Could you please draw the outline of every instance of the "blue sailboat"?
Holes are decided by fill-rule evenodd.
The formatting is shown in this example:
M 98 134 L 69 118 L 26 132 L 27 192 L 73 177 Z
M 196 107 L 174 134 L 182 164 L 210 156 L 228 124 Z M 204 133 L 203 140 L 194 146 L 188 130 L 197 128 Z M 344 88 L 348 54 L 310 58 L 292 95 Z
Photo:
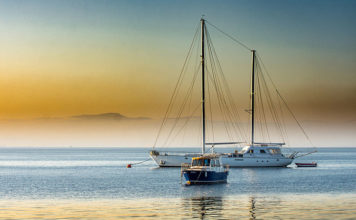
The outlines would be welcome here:
M 185 176 L 184 177 L 186 181 L 186 185 L 211 184 L 222 183 L 227 183 L 227 178 L 229 171 L 229 167 L 227 166 L 224 167 L 221 161 L 221 156 L 214 154 L 204 154 L 204 155 L 197 157 L 192 158 L 191 164 L 182 164 L 181 176 Z

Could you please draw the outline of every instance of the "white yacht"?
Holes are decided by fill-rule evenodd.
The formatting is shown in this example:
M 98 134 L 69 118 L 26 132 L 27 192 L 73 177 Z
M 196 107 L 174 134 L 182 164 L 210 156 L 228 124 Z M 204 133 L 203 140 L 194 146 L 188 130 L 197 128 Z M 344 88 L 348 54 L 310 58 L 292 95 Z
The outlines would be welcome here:
M 221 159 L 222 163 L 230 166 L 231 167 L 285 167 L 292 163 L 296 155 L 296 152 L 289 155 L 282 154 L 280 146 L 277 144 L 252 144 L 244 147 L 240 152 L 236 151 L 232 153 L 227 153 L 221 154 Z M 155 161 L 158 166 L 163 167 L 180 167 L 182 163 L 187 163 L 195 157 L 201 156 L 202 154 L 185 153 L 163 152 L 152 150 L 150 153 L 151 158 Z
M 251 109 L 247 110 L 250 115 L 250 126 L 251 130 L 249 143 L 244 146 L 240 152 L 236 151 L 229 153 L 222 153 L 221 156 L 222 163 L 231 167 L 285 167 L 291 164 L 296 157 L 298 153 L 294 152 L 287 155 L 282 153 L 281 148 L 285 143 L 263 143 L 255 141 L 255 107 L 256 99 L 255 95 L 256 79 L 255 79 L 257 64 L 256 65 L 257 60 L 256 51 L 250 49 L 241 43 L 240 43 L 252 52 L 252 65 L 250 103 Z M 207 35 L 205 21 L 202 17 L 201 22 L 201 71 L 202 83 L 201 87 L 202 95 L 201 99 L 202 143 L 202 149 L 201 153 L 176 153 L 165 151 L 160 151 L 154 148 L 150 152 L 150 156 L 159 167 L 180 167 L 182 163 L 187 163 L 191 162 L 193 157 L 198 157 L 204 155 L 206 153 L 206 146 L 212 146 L 212 148 L 217 145 L 235 145 L 243 143 L 241 142 L 224 142 L 206 143 L 206 135 L 205 90 L 206 59 L 205 56 L 205 35 Z M 165 123 L 166 117 L 163 121 L 162 125 Z M 210 44 L 207 48 L 211 48 Z M 281 97 L 283 102 L 285 100 Z M 277 89 L 278 95 L 280 95 Z M 256 98 L 262 98 L 260 96 Z
M 222 162 L 229 165 L 231 167 L 284 167 L 292 163 L 294 158 L 295 154 L 292 154 L 287 156 L 282 154 L 281 150 L 279 145 L 273 144 L 258 144 L 256 143 L 252 145 L 246 146 L 239 152 L 230 153 L 226 154 L 223 154 L 222 158 Z

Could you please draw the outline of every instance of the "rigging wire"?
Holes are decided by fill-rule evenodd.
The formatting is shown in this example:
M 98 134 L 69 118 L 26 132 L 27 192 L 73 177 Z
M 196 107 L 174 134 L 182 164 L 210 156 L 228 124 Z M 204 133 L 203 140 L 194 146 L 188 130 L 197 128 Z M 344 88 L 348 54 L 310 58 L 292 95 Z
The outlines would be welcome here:
M 218 96 L 218 99 L 223 107 L 221 111 L 226 121 L 230 121 L 233 132 L 234 130 L 238 136 L 241 135 L 242 139 L 246 142 L 246 135 L 243 129 L 239 125 L 234 123 L 234 121 L 241 122 L 240 117 L 235 103 L 231 93 L 230 88 L 223 71 L 219 60 L 210 36 L 209 32 L 207 30 L 207 34 L 208 50 L 210 51 L 210 55 L 214 61 L 213 71 L 214 75 L 212 76 L 216 79 L 214 84 L 216 88 L 216 92 Z M 219 73 L 220 77 L 215 73 Z M 223 86 L 220 84 L 222 80 Z M 228 101 L 224 98 L 227 97 Z M 225 111 L 222 110 L 225 109 Z
M 199 29 L 199 24 L 197 24 L 195 33 L 189 49 L 188 53 L 186 57 L 182 68 L 176 84 L 168 106 L 163 119 L 157 135 L 154 143 L 152 148 L 154 149 L 156 145 L 161 132 L 168 119 L 168 115 L 171 110 L 172 106 L 181 84 L 186 67 L 187 62 L 191 54 L 192 49 L 195 41 L 196 41 Z
M 211 42 L 209 33 L 206 33 L 207 37 L 208 49 L 211 61 L 212 75 L 214 88 L 215 88 L 218 100 L 220 110 L 224 118 L 224 125 L 227 133 L 230 140 L 233 140 L 232 136 L 230 132 L 228 124 L 225 122 L 231 121 L 231 118 L 229 114 L 229 107 L 226 102 L 224 94 L 224 90 L 222 88 L 219 78 L 217 74 L 216 63 L 218 61 L 217 57 L 214 57 L 212 51 L 212 46 L 213 48 L 212 42 Z
M 207 63 L 206 68 L 210 65 L 211 71 L 206 69 L 208 85 L 208 97 L 210 110 L 212 134 L 214 139 L 214 132 L 212 112 L 212 101 L 209 87 L 212 85 L 215 91 L 220 111 L 224 119 L 224 124 L 227 136 L 232 140 L 231 130 L 237 134 L 237 137 L 241 137 L 246 141 L 248 136 L 244 131 L 239 124 L 233 121 L 241 121 L 237 108 L 233 100 L 230 89 L 224 74 L 214 47 L 212 43 L 210 35 L 207 29 L 205 29 L 208 55 L 206 61 Z M 261 135 L 265 137 L 264 129 L 262 124 L 264 124 L 267 137 L 270 141 L 270 135 L 267 123 L 267 117 L 263 102 L 265 98 L 267 107 L 276 127 L 284 142 L 287 135 L 285 122 L 278 117 L 278 113 L 269 88 L 268 88 L 264 73 L 264 71 L 275 90 L 277 95 L 280 111 L 283 113 L 280 100 L 285 106 L 296 122 L 311 145 L 315 147 L 311 140 L 289 107 L 286 101 L 277 88 L 258 53 L 257 53 L 256 66 L 257 87 L 256 92 L 259 91 L 257 95 L 257 101 L 262 108 L 258 112 L 258 117 L 265 123 L 260 123 Z M 189 49 L 179 76 L 178 81 L 175 87 L 153 146 L 155 149 L 160 135 L 168 120 L 168 116 L 172 113 L 172 109 L 175 103 L 188 67 L 194 44 L 198 40 L 199 25 L 197 25 L 196 31 Z M 193 91 L 193 89 L 201 64 L 199 63 L 194 73 L 193 81 L 190 85 L 188 91 L 184 96 L 183 103 L 179 108 L 178 115 L 175 120 L 167 138 L 163 144 L 167 144 L 182 115 L 185 110 L 187 105 L 190 109 Z M 211 23 L 206 21 L 211 26 L 247 50 L 252 51 L 250 48 L 237 39 L 226 33 Z M 183 125 L 175 135 L 173 139 L 177 137 L 186 126 L 197 110 L 199 105 L 185 118 Z
M 207 77 L 208 81 L 207 79 L 208 84 L 207 88 L 208 92 L 208 96 L 209 110 L 210 115 L 211 127 L 212 138 L 212 142 L 215 142 L 214 127 L 213 119 L 212 108 L 212 104 L 211 106 L 212 101 L 209 83 L 210 81 L 210 74 L 207 74 Z
M 285 142 L 289 147 L 289 143 L 288 139 L 289 140 L 287 131 L 286 126 L 285 119 L 284 121 L 283 111 L 282 104 L 280 98 L 278 98 L 278 102 L 279 110 L 281 115 L 282 123 L 282 129 L 284 134 L 286 138 Z
M 306 138 L 313 147 L 315 148 L 315 146 L 308 135 L 307 134 L 305 130 L 298 120 L 295 115 L 291 110 L 289 106 L 284 98 L 280 93 L 270 75 L 260 56 L 257 53 L 257 56 L 262 65 L 262 66 L 265 70 L 266 73 L 274 88 L 278 96 L 282 101 L 286 107 L 288 111 L 292 116 L 293 118 L 296 122 Z
M 218 99 L 218 103 L 220 110 L 223 115 L 224 119 L 226 119 L 225 116 L 226 116 L 223 111 L 224 108 L 222 100 L 218 98 L 223 96 L 220 94 L 222 93 L 217 76 L 215 73 L 216 73 L 216 67 L 214 57 L 212 56 L 212 52 L 211 47 L 212 45 L 210 40 L 209 33 L 206 33 L 207 41 L 207 46 L 208 54 L 211 55 L 207 57 L 210 58 L 211 74 L 210 71 L 206 71 L 213 77 L 211 77 L 212 83 L 214 87 Z M 229 139 L 231 139 L 231 135 L 226 123 L 224 123 L 225 129 Z
M 179 109 L 178 115 L 175 119 L 173 126 L 172 126 L 168 136 L 167 136 L 166 140 L 164 144 L 165 146 L 168 143 L 169 139 L 173 132 L 179 120 L 180 120 L 186 105 L 190 97 L 193 93 L 192 91 L 198 75 L 198 70 L 194 75 L 193 81 L 192 81 L 188 90 L 185 96 L 183 103 Z
M 274 82 L 271 78 L 259 54 L 257 54 L 257 56 L 262 65 L 262 66 L 265 70 L 268 77 L 271 82 L 277 93 L 277 94 L 286 106 L 289 112 L 290 112 L 294 119 L 295 120 L 305 136 L 308 140 L 312 146 L 315 146 L 312 142 L 308 135 L 306 133 L 304 129 L 297 119 L 296 117 L 289 107 L 287 103 L 280 93 L 276 86 Z M 252 49 L 245 44 L 243 43 L 239 40 L 235 38 L 223 31 L 219 28 L 211 23 L 207 21 L 205 22 L 210 25 L 223 34 L 241 46 L 250 51 L 252 51 Z M 272 113 L 274 120 L 278 120 L 276 121 L 277 126 L 281 128 L 282 129 L 278 129 L 281 131 L 282 138 L 284 139 L 284 136 L 282 131 L 283 129 L 281 123 L 276 116 L 276 111 L 274 107 L 270 107 L 268 108 L 273 108 Z M 286 134 L 287 134 L 287 132 L 283 132 Z M 269 97 L 271 96 L 269 95 L 268 95 Z
M 282 95 L 280 94 L 278 90 L 276 90 L 276 91 L 278 95 L 281 99 L 285 105 L 286 107 L 293 117 L 295 121 L 296 121 L 298 125 L 301 129 L 305 136 L 313 147 L 315 148 L 315 146 L 307 134 L 302 126 L 299 122 L 294 114 L 289 107 L 286 101 Z
M 215 91 L 220 111 L 222 114 L 226 133 L 229 139 L 233 140 L 231 133 L 236 133 L 237 138 L 241 137 L 246 142 L 248 134 L 246 134 L 239 124 L 234 121 L 241 121 L 236 105 L 233 100 L 232 95 L 210 36 L 209 31 L 205 29 L 208 56 L 206 58 L 207 63 L 206 68 L 210 65 L 211 71 L 206 69 L 208 85 L 208 97 L 210 110 L 212 134 L 214 139 L 213 113 L 212 102 L 209 86 L 213 86 Z M 277 88 L 261 58 L 257 52 L 255 67 L 256 71 L 256 89 L 257 95 L 256 100 L 262 108 L 257 110 L 257 114 L 262 123 L 260 123 L 261 134 L 264 140 L 266 135 L 270 141 L 270 135 L 267 123 L 267 114 L 272 117 L 274 124 L 279 131 L 282 139 L 285 143 L 285 137 L 288 138 L 284 119 L 279 118 L 277 109 L 273 101 L 270 89 L 267 84 L 264 74 L 265 72 L 267 76 L 276 92 L 280 111 L 283 115 L 281 100 L 286 107 L 289 113 L 291 114 L 306 138 L 313 147 L 315 146 L 294 114 L 289 107 L 286 101 Z M 154 143 L 153 150 L 156 146 L 160 135 L 163 129 L 166 125 L 173 108 L 176 105 L 177 97 L 180 91 L 193 51 L 194 45 L 198 38 L 199 24 L 198 24 L 192 41 L 190 45 L 189 49 L 169 103 Z M 163 144 L 168 144 L 170 138 L 173 134 L 174 129 L 177 127 L 178 121 L 182 119 L 182 115 L 188 104 L 188 113 L 190 112 L 193 90 L 197 76 L 202 63 L 198 63 L 193 79 L 190 85 L 188 91 L 184 96 L 183 103 L 179 108 L 178 115 L 175 120 L 167 138 Z M 250 48 L 239 40 L 226 33 L 214 25 L 207 21 L 205 22 L 247 50 L 252 51 Z M 193 110 L 185 119 L 181 128 L 176 132 L 174 138 L 169 142 L 171 143 L 186 126 L 199 107 L 198 104 Z M 269 112 L 265 112 L 263 100 L 266 100 L 266 106 Z M 263 124 L 264 124 L 266 134 L 264 134 Z M 197 50 L 200 48 L 197 45 Z
M 263 102 L 262 94 L 263 94 L 261 87 L 261 79 L 259 71 L 256 71 L 256 75 L 255 73 L 256 78 L 256 82 L 257 88 L 256 86 L 256 91 L 257 97 L 256 95 L 257 103 L 262 107 L 260 108 L 255 108 L 259 111 L 256 112 L 258 113 L 257 116 L 259 116 L 261 122 L 259 123 L 263 139 L 265 139 L 265 132 L 270 143 L 271 141 L 267 124 L 267 119 L 265 110 Z M 265 129 L 263 129 L 263 125 L 265 126 Z M 256 70 L 258 69 L 256 68 L 255 68 Z M 263 123 L 262 122 L 263 120 Z
M 223 34 L 225 35 L 232 40 L 240 45 L 246 49 L 250 51 L 251 51 L 253 50 L 239 40 L 233 37 L 220 29 L 216 26 L 207 21 L 204 21 L 207 23 Z
M 227 85 L 227 81 L 223 73 L 221 66 L 214 48 L 210 39 L 210 36 L 206 28 L 205 31 L 208 44 L 207 49 L 208 47 L 210 58 L 210 64 L 212 71 L 212 75 L 207 69 L 208 81 L 212 82 L 214 88 L 217 94 L 219 107 L 225 119 L 224 121 L 230 122 L 230 125 L 224 123 L 225 125 L 226 131 L 231 140 L 233 140 L 230 131 L 229 127 L 231 126 L 233 131 L 237 132 L 237 136 L 242 135 L 246 141 L 246 137 L 245 134 L 238 124 L 233 123 L 233 118 L 239 119 L 235 121 L 240 121 L 236 106 L 233 101 L 231 93 Z M 163 120 L 154 144 L 153 148 L 157 145 L 158 139 L 163 129 L 167 123 L 168 117 L 171 112 L 182 84 L 182 83 L 190 57 L 191 57 L 193 45 L 196 40 L 199 26 L 196 29 L 195 35 L 192 42 L 185 60 L 184 64 L 173 93 L 168 107 Z M 170 130 L 167 138 L 164 142 L 164 145 L 168 143 L 169 139 L 173 133 L 173 132 L 179 121 L 187 104 L 187 100 L 190 99 L 191 101 L 192 89 L 193 89 L 196 76 L 194 76 L 194 79 L 188 91 L 185 96 L 183 103 L 179 109 L 178 114 Z M 240 42 L 229 35 L 219 30 L 221 32 L 228 36 L 236 42 L 240 43 L 240 45 L 245 45 Z M 187 123 L 191 117 L 187 117 L 186 121 L 183 125 L 184 128 Z M 223 82 L 224 86 L 221 85 L 221 81 L 219 78 L 218 73 L 220 74 Z M 226 99 L 223 97 L 227 96 L 230 102 L 230 105 L 228 104 Z M 181 129 L 176 133 L 175 137 L 180 133 Z M 209 23 L 211 25 L 217 29 L 217 27 Z M 190 106 L 190 101 L 188 101 L 188 105 Z M 226 88 L 225 91 L 221 88 Z M 212 106 L 209 110 L 212 111 Z M 191 113 L 194 114 L 195 110 Z M 211 102 L 208 104 L 211 106 Z M 208 92 L 210 93 L 210 89 Z M 210 113 L 212 116 L 212 112 Z
M 186 118 L 183 125 L 182 126 L 176 134 L 171 140 L 168 144 L 171 144 L 178 136 L 187 125 L 189 121 L 189 119 L 190 121 L 195 113 L 196 113 L 200 106 L 200 103 L 199 103 L 188 117 L 186 117 Z
M 262 81 L 263 93 L 264 94 L 266 98 L 267 104 L 269 111 L 270 112 L 275 125 L 277 129 L 280 133 L 281 137 L 283 140 L 284 141 L 283 133 L 282 132 L 281 123 L 279 119 L 275 105 L 273 101 L 272 96 L 266 81 L 262 70 L 260 65 L 259 64 L 258 60 L 257 58 L 258 71 L 261 73 L 259 74 Z M 266 123 L 266 127 L 267 129 L 267 125 Z

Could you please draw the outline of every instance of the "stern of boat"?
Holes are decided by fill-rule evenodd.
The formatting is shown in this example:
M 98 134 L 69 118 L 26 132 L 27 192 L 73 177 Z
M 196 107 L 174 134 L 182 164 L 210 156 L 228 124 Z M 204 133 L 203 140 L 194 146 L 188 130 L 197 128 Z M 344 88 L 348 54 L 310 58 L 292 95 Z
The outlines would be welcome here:
M 222 172 L 206 171 L 196 170 L 192 170 L 188 169 L 188 170 L 183 171 L 183 177 L 184 177 L 186 181 L 186 185 L 193 185 L 212 184 L 223 183 L 227 183 L 227 177 L 229 172 L 228 171 Z

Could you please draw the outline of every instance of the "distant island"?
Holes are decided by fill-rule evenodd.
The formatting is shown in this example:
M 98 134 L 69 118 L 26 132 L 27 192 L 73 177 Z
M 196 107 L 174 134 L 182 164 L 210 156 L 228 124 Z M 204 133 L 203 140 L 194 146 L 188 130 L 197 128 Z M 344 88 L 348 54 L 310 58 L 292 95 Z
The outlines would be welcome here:
M 148 120 L 151 118 L 145 117 L 128 117 L 123 115 L 119 113 L 103 113 L 99 114 L 86 114 L 71 116 L 70 118 L 80 119 L 91 120 Z

